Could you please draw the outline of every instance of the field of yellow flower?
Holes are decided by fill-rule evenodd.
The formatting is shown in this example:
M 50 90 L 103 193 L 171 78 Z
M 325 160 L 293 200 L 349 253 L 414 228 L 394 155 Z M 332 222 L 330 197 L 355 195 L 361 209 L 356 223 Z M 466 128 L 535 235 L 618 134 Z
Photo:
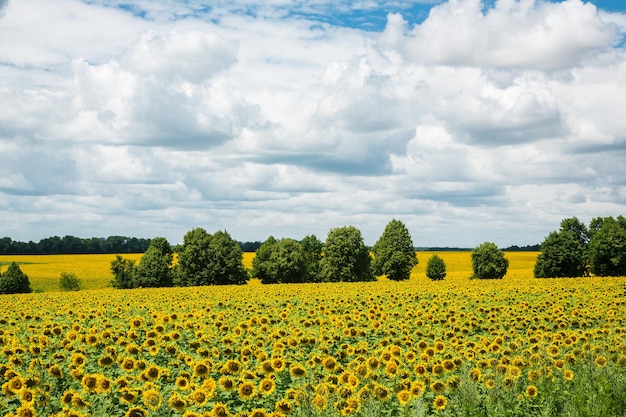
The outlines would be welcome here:
M 470 253 L 439 253 L 448 266 L 448 278 L 432 283 L 423 274 L 430 253 L 419 252 L 419 263 L 408 282 L 260 285 L 123 290 L 106 288 L 90 291 L 0 296 L 0 416 L 255 416 L 408 416 L 431 415 L 462 416 L 530 416 L 538 415 L 625 416 L 626 404 L 626 278 L 532 279 L 535 254 L 507 254 L 511 264 L 505 279 L 492 281 L 471 280 Z M 37 264 L 22 264 L 22 268 L 31 278 L 33 288 L 44 287 L 35 274 Z M 87 276 L 66 267 L 49 277 L 57 285 L 60 271 L 73 272 L 86 281 Z

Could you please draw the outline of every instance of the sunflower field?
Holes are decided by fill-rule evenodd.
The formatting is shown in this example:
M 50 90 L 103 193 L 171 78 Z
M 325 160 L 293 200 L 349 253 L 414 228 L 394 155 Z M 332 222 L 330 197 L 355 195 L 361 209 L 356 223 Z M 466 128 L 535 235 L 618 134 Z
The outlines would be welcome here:
M 254 281 L 242 286 L 197 287 L 121 290 L 107 288 L 69 293 L 53 292 L 0 296 L 0 416 L 249 416 L 561 416 L 626 417 L 626 278 L 532 279 L 532 268 L 537 254 L 507 254 L 512 263 L 503 281 L 471 280 L 470 253 L 441 253 L 449 271 L 444 281 L 429 281 L 423 273 L 430 253 L 422 253 L 409 281 L 355 283 L 262 285 Z

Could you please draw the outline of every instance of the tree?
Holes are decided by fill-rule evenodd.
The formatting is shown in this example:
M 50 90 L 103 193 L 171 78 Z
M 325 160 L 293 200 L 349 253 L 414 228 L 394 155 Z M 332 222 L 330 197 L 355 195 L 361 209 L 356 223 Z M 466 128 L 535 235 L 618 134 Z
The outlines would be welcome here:
M 553 231 L 546 237 L 541 245 L 541 252 L 538 256 L 534 268 L 534 276 L 538 278 L 551 277 L 580 277 L 586 274 L 586 249 L 579 236 L 575 235 L 570 229 L 563 228 L 559 231 Z
M 14 262 L 12 262 L 6 271 L 0 275 L 0 294 L 32 293 L 29 279 L 27 275 L 21 271 L 20 267 Z
M 564 233 L 566 232 L 571 234 L 574 239 L 584 248 L 586 248 L 590 240 L 589 231 L 584 223 L 580 222 L 576 217 L 570 217 L 562 220 L 560 224 L 560 231 Z
M 446 271 L 446 267 L 445 263 L 442 258 L 437 255 L 438 254 L 433 254 L 428 261 L 426 269 L 426 275 L 429 279 L 434 280 L 443 280 L 447 274 Z
M 173 285 L 173 270 L 172 272 L 173 254 L 169 243 L 164 237 L 157 237 L 151 241 L 150 245 L 140 260 L 134 272 L 132 281 L 134 287 L 168 287 Z
M 256 257 L 253 261 L 253 274 L 265 284 L 272 283 L 298 283 L 305 282 L 307 270 L 306 258 L 304 252 L 300 243 L 293 239 L 287 238 L 277 241 L 271 236 L 258 250 L 260 257 Z
M 111 262 L 111 270 L 114 277 L 115 278 L 111 281 L 111 285 L 116 288 L 123 289 L 133 288 L 133 279 L 135 268 L 135 261 L 130 259 L 126 259 L 119 255 L 116 255 L 116 259 Z
M 75 273 L 62 272 L 60 275 L 60 280 L 59 284 L 62 291 L 79 291 L 81 288 L 81 281 Z
M 399 220 L 393 219 L 386 227 L 382 235 L 373 247 L 374 259 L 373 263 L 374 273 L 376 276 L 385 275 L 392 280 L 407 280 L 410 276 L 411 270 L 418 262 L 412 240 L 408 230 L 404 224 Z
M 320 261 L 322 257 L 323 243 L 314 235 L 307 235 L 300 242 L 305 257 L 306 265 L 306 275 L 305 282 L 320 282 Z
M 591 272 L 598 276 L 626 276 L 626 223 L 621 215 L 617 220 L 612 217 L 607 217 L 602 220 L 600 228 L 594 233 L 589 245 L 589 260 Z
M 183 238 L 183 243 L 179 253 L 176 280 L 177 285 L 189 286 L 206 285 L 213 284 L 210 272 L 206 266 L 210 263 L 208 249 L 211 239 L 211 235 L 202 228 L 194 228 L 185 234 Z
M 485 242 L 473 249 L 471 255 L 473 270 L 473 274 L 472 278 L 485 279 L 502 279 L 507 271 L 509 263 L 504 254 L 493 242 Z
M 323 246 L 323 256 L 320 262 L 320 273 L 322 281 L 330 282 L 349 281 L 371 281 L 375 280 L 371 266 L 371 259 L 368 248 L 365 246 L 360 230 L 353 226 L 347 226 L 331 229 Z
M 201 228 L 196 228 L 186 233 L 179 255 L 176 281 L 180 285 L 214 285 L 243 284 L 247 282 L 249 278 L 242 261 L 242 251 L 240 245 L 225 231 L 219 231 L 212 235 Z
M 252 267 L 251 276 L 258 279 L 263 283 L 272 283 L 273 278 L 270 269 L 270 262 L 273 249 L 278 242 L 273 236 L 269 236 L 267 240 L 261 244 L 261 246 L 256 250 L 255 255 L 252 261 Z

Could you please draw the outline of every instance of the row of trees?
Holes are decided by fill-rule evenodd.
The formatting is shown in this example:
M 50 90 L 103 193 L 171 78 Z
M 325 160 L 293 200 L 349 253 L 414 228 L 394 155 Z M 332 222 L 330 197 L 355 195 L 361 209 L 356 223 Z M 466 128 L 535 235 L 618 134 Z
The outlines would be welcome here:
M 559 230 L 550 233 L 541 244 L 541 251 L 534 268 L 534 275 L 539 278 L 550 277 L 579 277 L 592 275 L 601 276 L 626 276 L 626 218 L 619 216 L 617 218 L 609 217 L 597 217 L 591 220 L 588 227 L 575 217 L 562 219 Z
M 0 254 L 77 254 L 138 253 L 142 253 L 146 251 L 150 243 L 150 239 L 128 237 L 122 236 L 110 236 L 106 238 L 102 238 L 94 237 L 85 239 L 67 235 L 63 237 L 55 236 L 42 239 L 37 243 L 32 241 L 26 242 L 15 241 L 8 237 L 0 238 Z
M 178 261 L 174 266 L 174 254 L 167 240 L 161 237 L 153 239 L 148 249 L 138 263 L 118 255 L 110 266 L 114 276 L 113 286 L 120 288 L 181 286 L 245 284 L 251 277 L 259 279 L 263 284 L 282 283 L 374 281 L 378 275 L 397 281 L 409 279 L 411 271 L 418 261 L 409 231 L 401 221 L 394 219 L 386 227 L 379 239 L 371 249 L 365 245 L 360 230 L 352 225 L 330 229 L 324 244 L 314 235 L 310 235 L 299 241 L 289 238 L 277 239 L 271 236 L 257 249 L 250 273 L 243 267 L 241 246 L 224 230 L 211 234 L 200 228 L 193 229 L 184 236 L 183 244 L 177 247 Z M 506 273 L 508 262 L 494 243 L 486 242 L 472 252 L 475 278 L 502 278 Z M 433 255 L 427 264 L 426 276 L 434 281 L 444 279 L 446 275 L 446 265 L 440 257 Z

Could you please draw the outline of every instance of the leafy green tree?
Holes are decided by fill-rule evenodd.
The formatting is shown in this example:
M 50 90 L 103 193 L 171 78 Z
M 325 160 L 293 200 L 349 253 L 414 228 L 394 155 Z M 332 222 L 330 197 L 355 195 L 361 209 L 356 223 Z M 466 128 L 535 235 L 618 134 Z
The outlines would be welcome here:
M 393 219 L 386 227 L 382 235 L 373 247 L 374 259 L 373 263 L 374 273 L 376 276 L 385 275 L 390 279 L 396 281 L 409 279 L 412 268 L 419 263 L 418 261 L 410 234 L 405 225 L 399 220 Z
M 320 282 L 320 261 L 322 257 L 322 253 L 323 243 L 314 235 L 308 235 L 301 240 L 300 243 L 303 250 L 306 262 L 306 275 L 305 282 Z
M 14 262 L 12 262 L 4 273 L 0 275 L 0 294 L 32 293 L 29 279 L 27 275 L 21 271 L 20 267 Z
M 60 280 L 59 284 L 62 291 L 79 291 L 81 288 L 81 281 L 75 273 L 62 272 L 60 275 Z
M 218 285 L 243 284 L 247 282 L 249 277 L 242 260 L 243 253 L 240 245 L 225 231 L 219 231 L 211 235 L 201 228 L 197 228 L 190 231 L 185 235 L 179 256 L 177 272 L 177 285 Z
M 296 283 L 305 282 L 307 270 L 306 258 L 304 252 L 300 243 L 293 239 L 287 238 L 277 241 L 271 236 L 259 249 L 261 257 L 258 261 L 256 257 L 253 261 L 253 273 L 257 273 L 256 277 L 260 279 L 264 284 L 275 283 Z
M 274 247 L 278 242 L 273 236 L 269 236 L 267 240 L 258 248 L 252 261 L 252 267 L 251 276 L 260 280 L 264 283 L 275 283 L 272 277 L 270 265 L 272 252 Z
M 560 231 L 564 233 L 566 232 L 571 234 L 574 239 L 584 248 L 586 248 L 590 240 L 589 231 L 585 224 L 581 222 L 575 217 L 571 217 L 562 220 L 560 224 Z
M 589 260 L 591 272 L 598 276 L 626 276 L 626 222 L 621 215 L 617 220 L 612 217 L 607 217 L 602 220 L 600 228 L 594 233 L 589 246 Z
M 150 245 L 140 260 L 133 274 L 133 287 L 168 287 L 173 285 L 173 253 L 169 243 L 164 237 L 159 237 L 151 240 Z
M 120 255 L 116 255 L 116 259 L 111 262 L 111 270 L 114 277 L 112 281 L 111 280 L 111 285 L 116 288 L 123 289 L 133 288 L 133 279 L 135 268 L 135 261 L 130 259 L 124 258 Z
M 570 230 L 566 228 L 559 231 L 553 231 L 545 238 L 541 245 L 541 252 L 538 256 L 534 268 L 534 276 L 538 278 L 553 277 L 580 277 L 585 275 L 587 267 L 586 254 L 586 248 L 579 237 Z
M 444 263 L 443 259 L 434 253 L 428 261 L 426 269 L 426 275 L 429 279 L 434 280 L 443 280 L 447 274 L 445 262 Z
M 212 237 L 204 228 L 194 228 L 186 233 L 183 238 L 183 242 L 178 255 L 178 264 L 176 270 L 176 285 L 188 286 L 209 285 L 214 284 L 213 279 L 208 268 L 210 261 L 210 255 L 208 251 L 209 245 Z
M 371 266 L 371 257 L 368 249 L 365 245 L 360 230 L 353 226 L 347 226 L 331 229 L 323 246 L 323 256 L 320 262 L 320 273 L 322 281 L 329 282 L 352 281 L 371 281 L 375 280 Z
M 485 279 L 502 279 L 506 274 L 509 264 L 508 259 L 506 259 L 503 252 L 493 242 L 485 242 L 473 249 L 471 255 L 473 270 L 473 274 L 472 278 Z

